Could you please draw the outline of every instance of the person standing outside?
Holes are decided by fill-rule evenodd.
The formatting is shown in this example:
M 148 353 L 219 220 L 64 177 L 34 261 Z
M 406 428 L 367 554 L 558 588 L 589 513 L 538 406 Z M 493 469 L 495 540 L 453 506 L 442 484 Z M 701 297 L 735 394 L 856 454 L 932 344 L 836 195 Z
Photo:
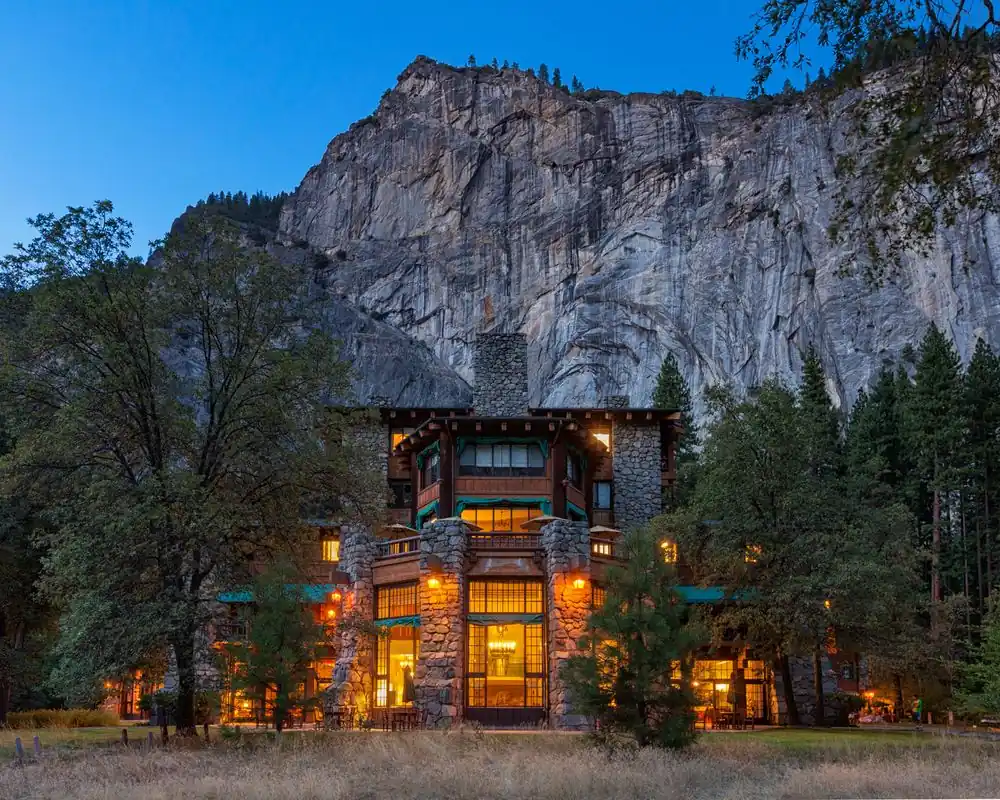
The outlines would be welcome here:
M 922 721 L 923 701 L 920 697 L 914 695 L 912 707 L 912 714 L 913 720 L 916 725 L 920 725 Z

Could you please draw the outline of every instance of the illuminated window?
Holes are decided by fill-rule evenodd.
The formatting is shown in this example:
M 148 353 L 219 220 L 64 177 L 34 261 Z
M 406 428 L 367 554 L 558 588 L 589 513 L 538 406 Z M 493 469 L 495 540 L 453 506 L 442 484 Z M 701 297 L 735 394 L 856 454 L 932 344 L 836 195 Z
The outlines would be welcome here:
M 745 662 L 744 671 L 744 678 L 747 680 L 767 680 L 765 663 L 761 660 L 749 660 Z
M 521 531 L 528 520 L 542 515 L 541 507 L 521 506 L 475 506 L 462 509 L 461 518 L 476 525 L 486 532 Z
M 473 707 L 544 707 L 546 660 L 542 625 L 516 622 L 505 624 L 482 624 L 470 621 L 468 628 L 468 665 L 467 680 L 469 705 Z
M 391 443 L 391 449 L 395 449 L 409 434 L 413 432 L 413 428 L 393 428 L 390 433 Z
M 324 539 L 322 542 L 322 560 L 325 562 L 338 562 L 340 545 L 339 539 Z
M 603 509 L 601 510 L 611 509 L 612 505 L 612 483 L 609 481 L 595 481 L 593 485 L 593 504 L 595 509 Z
M 397 618 L 417 615 L 419 611 L 417 605 L 417 584 L 414 582 L 389 586 L 378 587 L 376 593 L 376 620 Z
M 606 588 L 592 583 L 592 592 L 591 607 L 594 609 L 603 608 L 606 600 L 607 594 Z
M 469 613 L 512 614 L 535 614 L 543 612 L 542 585 L 541 581 L 507 580 L 470 580 L 469 585 Z
M 606 447 L 610 452 L 611 442 L 611 433 L 609 429 L 596 429 L 592 431 L 592 435 Z
M 665 539 L 660 545 L 665 563 L 672 564 L 677 563 L 678 556 L 677 545 L 673 542 Z
M 414 674 L 419 651 L 419 641 L 418 628 L 414 626 L 393 626 L 377 640 L 377 650 L 375 683 L 376 707 L 412 707 L 415 697 Z
M 545 476 L 545 457 L 539 444 L 473 444 L 465 446 L 460 455 L 459 462 L 460 474 L 468 476 L 499 477 Z
M 762 546 L 755 544 L 750 544 L 746 546 L 744 557 L 745 562 L 749 564 L 756 564 L 762 553 Z

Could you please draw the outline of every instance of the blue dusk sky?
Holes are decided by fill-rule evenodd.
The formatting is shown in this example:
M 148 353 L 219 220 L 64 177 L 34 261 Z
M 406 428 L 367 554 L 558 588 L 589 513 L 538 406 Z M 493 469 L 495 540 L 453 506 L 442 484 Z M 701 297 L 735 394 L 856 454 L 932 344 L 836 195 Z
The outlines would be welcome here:
M 0 14 L 0 255 L 31 236 L 26 217 L 107 198 L 135 225 L 136 251 L 144 255 L 146 242 L 162 235 L 178 212 L 214 190 L 291 191 L 334 136 L 374 110 L 382 93 L 419 53 L 450 64 L 464 64 L 471 53 L 483 64 L 495 57 L 528 66 L 559 67 L 566 82 L 575 74 L 584 84 L 626 92 L 693 89 L 743 97 L 749 86 L 751 67 L 734 58 L 734 38 L 748 29 L 757 0 L 708 0 L 699 3 L 659 2 L 490 3 L 376 0 L 364 3 L 241 0 L 2 0 Z

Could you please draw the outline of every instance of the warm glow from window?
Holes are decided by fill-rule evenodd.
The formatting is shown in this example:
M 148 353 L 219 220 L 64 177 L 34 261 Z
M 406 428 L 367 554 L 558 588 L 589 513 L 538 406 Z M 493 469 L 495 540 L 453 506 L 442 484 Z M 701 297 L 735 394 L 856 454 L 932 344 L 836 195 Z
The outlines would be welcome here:
M 661 542 L 660 546 L 663 551 L 665 563 L 672 564 L 677 562 L 678 555 L 676 543 L 668 540 Z
M 746 563 L 751 564 L 756 564 L 762 553 L 762 547 L 759 545 L 753 544 L 751 545 L 747 545 L 744 558 Z
M 339 561 L 339 539 L 328 539 L 322 541 L 322 560 L 325 562 L 335 562 Z
M 393 429 L 391 432 L 391 449 L 395 449 L 399 444 L 407 438 L 413 429 L 411 428 L 403 428 L 401 429 Z
M 826 609 L 830 609 L 832 604 L 831 605 L 831 600 L 828 599 L 824 600 L 824 606 Z
M 610 451 L 610 432 L 604 432 L 594 432 L 593 436 L 605 446 Z

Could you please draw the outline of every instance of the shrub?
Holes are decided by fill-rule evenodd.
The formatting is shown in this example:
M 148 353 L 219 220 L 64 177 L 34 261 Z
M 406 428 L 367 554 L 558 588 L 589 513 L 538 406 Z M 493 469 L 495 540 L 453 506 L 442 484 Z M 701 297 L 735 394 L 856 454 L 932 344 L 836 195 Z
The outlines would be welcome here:
M 119 719 L 117 715 L 108 711 L 85 709 L 66 709 L 62 710 L 48 709 L 18 712 L 9 712 L 7 719 L 8 727 L 20 729 L 67 728 L 113 726 L 118 725 Z

